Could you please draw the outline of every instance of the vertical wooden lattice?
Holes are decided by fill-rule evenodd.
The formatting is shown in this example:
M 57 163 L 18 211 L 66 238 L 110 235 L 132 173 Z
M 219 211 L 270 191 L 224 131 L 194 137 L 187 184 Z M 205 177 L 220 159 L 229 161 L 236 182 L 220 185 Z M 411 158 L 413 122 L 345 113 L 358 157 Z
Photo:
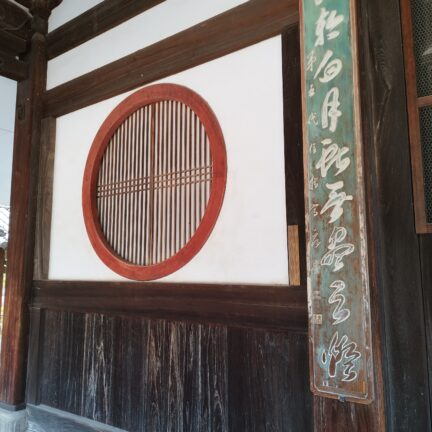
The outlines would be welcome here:
M 97 205 L 101 227 L 107 241 L 114 251 L 125 261 L 139 265 L 152 265 L 162 262 L 176 254 L 189 241 L 196 231 L 206 210 L 211 190 L 212 176 L 212 161 L 209 140 L 202 123 L 196 114 L 185 104 L 175 101 L 162 101 L 141 108 L 129 116 L 119 127 L 110 140 L 102 159 L 98 175 L 97 192 Z

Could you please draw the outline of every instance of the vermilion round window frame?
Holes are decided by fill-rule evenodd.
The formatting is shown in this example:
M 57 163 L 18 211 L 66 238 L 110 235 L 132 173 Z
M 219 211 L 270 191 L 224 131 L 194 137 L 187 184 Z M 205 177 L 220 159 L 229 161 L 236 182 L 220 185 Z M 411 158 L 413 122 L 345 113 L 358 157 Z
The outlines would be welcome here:
M 227 175 L 227 159 L 224 139 L 220 125 L 213 111 L 202 97 L 187 87 L 174 84 L 158 84 L 143 88 L 129 96 L 114 109 L 102 124 L 93 141 L 87 160 L 84 173 L 82 193 L 82 201 L 83 213 L 86 229 L 91 243 L 99 258 L 113 271 L 129 279 L 144 281 L 158 279 L 173 273 L 189 262 L 201 249 L 210 235 L 215 225 L 222 206 L 225 192 Z M 180 102 L 188 106 L 198 116 L 204 127 L 209 139 L 213 165 L 212 186 L 208 203 L 203 217 L 196 231 L 187 244 L 174 255 L 160 263 L 146 266 L 136 265 L 124 260 L 114 251 L 105 238 L 100 225 L 97 207 L 97 184 L 99 168 L 104 154 L 111 138 L 117 129 L 127 117 L 137 110 L 147 105 L 154 103 L 168 100 Z

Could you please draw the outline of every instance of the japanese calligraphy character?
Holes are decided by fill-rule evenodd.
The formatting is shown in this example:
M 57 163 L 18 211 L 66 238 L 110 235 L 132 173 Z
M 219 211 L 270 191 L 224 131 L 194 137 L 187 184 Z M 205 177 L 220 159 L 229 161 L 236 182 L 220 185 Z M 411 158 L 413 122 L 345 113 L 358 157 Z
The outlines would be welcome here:
M 318 178 L 313 176 L 311 176 L 309 180 L 309 190 L 315 190 L 318 186 Z
M 312 203 L 311 209 L 312 210 L 310 210 L 314 217 L 318 216 L 319 212 L 318 211 L 319 204 L 315 203 L 313 205 Z
M 314 84 L 310 84 L 310 86 L 308 92 L 308 96 L 311 98 L 315 95 L 316 91 Z
M 317 59 L 314 49 L 306 56 L 306 71 L 311 72 L 313 72 L 315 63 L 316 63 Z
M 319 124 L 318 117 L 317 113 L 313 112 L 312 112 L 309 117 L 308 119 L 308 123 L 313 125 L 316 126 Z
M 342 114 L 342 113 L 339 109 L 340 104 L 339 99 L 339 88 L 334 87 L 327 93 L 322 106 L 322 114 L 321 118 L 323 130 L 329 128 L 330 132 L 335 132 L 337 127 L 338 119 Z
M 309 152 L 313 154 L 316 154 L 317 150 L 316 147 L 316 143 L 311 143 L 309 147 Z
M 342 61 L 339 59 L 335 59 L 331 60 L 334 52 L 328 49 L 322 60 L 314 76 L 315 80 L 323 70 L 323 75 L 319 79 L 320 82 L 325 83 L 329 82 L 339 75 L 342 69 Z
M 327 40 L 331 40 L 336 38 L 340 35 L 340 31 L 335 29 L 342 23 L 344 19 L 344 15 L 338 15 L 336 10 L 328 11 L 324 8 L 321 8 L 321 12 L 316 24 L 316 28 L 315 32 L 316 38 L 315 46 L 323 46 L 327 35 Z
M 331 208 L 333 208 L 331 212 L 330 223 L 333 223 L 339 219 L 343 214 L 343 205 L 345 201 L 352 201 L 354 196 L 348 195 L 344 192 L 337 192 L 344 187 L 344 181 L 340 181 L 332 184 L 326 184 L 326 186 L 330 191 L 328 200 L 322 209 L 320 213 L 321 215 Z
M 337 376 L 339 363 L 342 368 L 342 381 L 347 382 L 351 382 L 357 379 L 358 375 L 357 371 L 355 371 L 356 364 L 362 356 L 360 352 L 357 349 L 357 343 L 350 341 L 347 335 L 343 335 L 339 340 L 339 333 L 336 331 L 331 340 L 328 349 L 323 352 L 321 359 L 324 366 L 327 370 L 327 373 L 330 378 L 334 378 Z
M 315 165 L 316 169 L 320 169 L 322 178 L 326 177 L 329 169 L 334 165 L 337 169 L 335 174 L 336 176 L 340 174 L 345 171 L 351 162 L 349 157 L 345 157 L 343 156 L 349 152 L 349 148 L 345 146 L 341 148 L 338 144 L 332 143 L 331 139 L 326 139 L 322 141 L 323 147 L 321 156 L 319 160 Z
M 335 308 L 332 314 L 333 321 L 332 325 L 337 325 L 345 321 L 349 318 L 351 313 L 349 309 L 345 308 L 344 307 L 346 300 L 345 296 L 343 293 L 346 287 L 345 283 L 341 280 L 335 280 L 329 287 L 334 289 L 328 300 L 329 304 L 336 304 Z
M 333 266 L 333 272 L 336 272 L 340 270 L 344 267 L 343 259 L 354 252 L 355 248 L 352 243 L 344 243 L 347 236 L 347 229 L 344 227 L 335 227 L 329 239 L 328 250 L 321 260 L 321 266 Z
M 319 239 L 319 233 L 317 229 L 318 228 L 315 228 L 312 235 L 312 245 L 314 249 L 317 249 L 321 243 Z

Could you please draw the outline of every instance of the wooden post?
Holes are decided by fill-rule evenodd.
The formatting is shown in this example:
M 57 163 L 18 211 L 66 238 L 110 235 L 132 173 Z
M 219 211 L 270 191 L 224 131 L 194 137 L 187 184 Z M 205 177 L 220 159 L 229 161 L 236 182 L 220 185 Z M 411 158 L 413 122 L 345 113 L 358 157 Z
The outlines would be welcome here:
M 31 11 L 33 15 L 33 27 L 34 33 L 31 40 L 31 50 L 29 56 L 29 78 L 18 83 L 11 197 L 11 213 L 7 276 L 8 284 L 5 300 L 5 313 L 2 340 L 0 378 L 0 402 L 3 407 L 17 409 L 24 404 L 25 384 L 25 362 L 27 347 L 28 323 L 28 302 L 33 272 L 34 234 L 35 225 L 36 189 L 38 170 L 40 133 L 43 94 L 46 87 L 46 42 L 47 20 L 50 13 L 49 2 L 44 0 L 33 0 Z

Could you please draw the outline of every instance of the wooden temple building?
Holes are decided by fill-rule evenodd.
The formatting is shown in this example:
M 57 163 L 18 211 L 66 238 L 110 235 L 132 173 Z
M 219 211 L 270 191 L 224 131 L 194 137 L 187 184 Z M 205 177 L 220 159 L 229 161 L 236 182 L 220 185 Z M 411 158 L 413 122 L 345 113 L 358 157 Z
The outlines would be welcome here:
M 17 82 L 11 180 L 10 199 L 10 216 L 7 246 L 2 245 L 0 274 L 6 268 L 0 359 L 0 431 L 263 432 L 432 432 L 432 2 L 421 0 L 0 0 L 0 78 Z

